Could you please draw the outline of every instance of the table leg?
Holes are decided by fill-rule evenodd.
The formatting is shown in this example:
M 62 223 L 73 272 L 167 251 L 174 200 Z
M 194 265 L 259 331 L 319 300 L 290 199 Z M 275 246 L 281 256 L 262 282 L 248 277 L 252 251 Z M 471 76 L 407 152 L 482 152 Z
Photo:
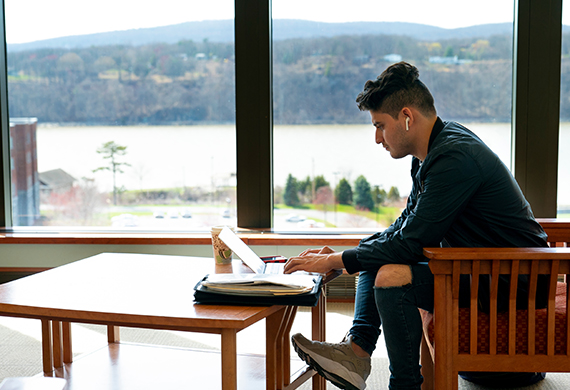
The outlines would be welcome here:
M 52 341 L 53 355 L 53 363 L 55 369 L 63 367 L 63 338 L 62 323 L 59 321 L 52 321 L 52 337 L 53 343 Z
M 326 333 L 326 300 L 325 289 L 322 287 L 321 296 L 316 306 L 312 308 L 311 312 L 312 314 L 312 339 L 319 341 L 325 341 Z M 318 375 L 313 376 L 313 390 L 326 390 L 326 380 L 322 376 Z
M 53 358 L 52 337 L 51 320 L 41 320 L 42 332 L 42 347 L 43 369 L 44 373 L 51 373 L 53 370 Z
M 68 322 L 62 322 L 63 344 L 63 363 L 73 363 L 73 357 L 71 339 L 71 324 Z
M 297 306 L 287 306 L 286 313 L 281 331 L 280 330 L 277 340 L 282 353 L 278 354 L 281 358 L 281 363 L 277 366 L 282 368 L 277 372 L 281 375 L 278 375 L 278 389 L 281 389 L 290 384 L 291 375 L 290 370 L 291 357 L 290 346 L 291 346 L 290 339 L 290 333 L 297 311 Z
M 221 353 L 222 363 L 222 368 L 221 372 L 222 380 L 222 390 L 237 390 L 237 348 L 236 344 L 237 338 L 237 333 L 235 329 L 223 329 L 221 335 L 221 341 L 222 349 Z
M 297 312 L 297 306 L 288 306 L 270 316 L 266 320 L 266 390 L 281 390 L 290 384 L 290 345 L 289 336 L 291 328 Z
M 111 325 L 108 325 L 107 328 L 108 343 L 118 343 L 120 340 L 120 327 Z

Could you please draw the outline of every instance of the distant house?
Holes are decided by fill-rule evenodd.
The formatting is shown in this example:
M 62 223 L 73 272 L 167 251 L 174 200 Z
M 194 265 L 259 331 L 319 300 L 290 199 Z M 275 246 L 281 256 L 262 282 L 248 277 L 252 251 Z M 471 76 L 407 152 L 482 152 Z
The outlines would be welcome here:
M 65 192 L 73 188 L 75 183 L 76 183 L 76 179 L 65 171 L 61 169 L 56 169 L 48 171 L 39 172 L 40 190 L 42 194 L 61 193 Z
M 383 60 L 388 62 L 392 62 L 394 63 L 402 61 L 402 57 L 401 55 L 392 53 L 393 54 L 390 54 L 383 56 Z
M 459 65 L 469 63 L 473 62 L 471 61 L 473 60 L 460 59 L 456 56 L 441 57 L 439 56 L 432 56 L 434 57 L 429 57 L 429 62 L 432 63 L 450 65 Z

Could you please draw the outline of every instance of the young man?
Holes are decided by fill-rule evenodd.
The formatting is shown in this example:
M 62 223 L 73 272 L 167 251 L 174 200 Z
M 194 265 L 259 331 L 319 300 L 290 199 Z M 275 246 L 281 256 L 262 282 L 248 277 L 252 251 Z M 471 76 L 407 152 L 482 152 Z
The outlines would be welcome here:
M 390 65 L 375 81 L 368 81 L 357 99 L 358 108 L 369 111 L 376 131 L 376 143 L 383 146 L 395 160 L 412 154 L 412 190 L 405 209 L 397 220 L 387 229 L 362 240 L 356 248 L 337 253 L 328 247 L 307 250 L 286 263 L 286 272 L 301 270 L 324 273 L 332 269 L 344 268 L 350 273 L 360 272 L 356 296 L 353 325 L 344 341 L 336 344 L 309 341 L 298 333 L 292 337 L 293 346 L 302 359 L 335 385 L 344 389 L 364 389 L 370 372 L 370 356 L 374 350 L 382 325 L 390 364 L 390 390 L 420 390 L 423 379 L 420 372 L 419 356 L 422 328 L 418 307 L 429 311 L 433 310 L 433 277 L 423 255 L 423 248 L 440 246 L 471 247 L 546 247 L 546 235 L 534 218 L 530 207 L 509 170 L 493 152 L 472 132 L 455 122 L 444 122 L 437 116 L 433 97 L 428 89 L 420 80 L 417 68 L 405 62 Z M 505 297 L 508 292 L 508 281 L 504 281 L 501 288 Z M 519 292 L 525 292 L 525 281 L 521 279 Z

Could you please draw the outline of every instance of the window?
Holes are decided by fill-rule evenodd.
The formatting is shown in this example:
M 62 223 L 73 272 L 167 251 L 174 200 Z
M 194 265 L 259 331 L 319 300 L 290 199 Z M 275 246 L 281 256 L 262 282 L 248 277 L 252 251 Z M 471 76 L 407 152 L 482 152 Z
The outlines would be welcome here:
M 313 204 L 302 210 L 288 210 L 282 207 L 284 191 L 289 173 L 300 182 L 308 177 L 315 178 L 322 175 L 331 187 L 336 187 L 345 177 L 354 190 L 354 182 L 358 176 L 363 175 L 372 189 L 382 186 L 385 191 L 395 186 L 402 197 L 407 193 L 409 162 L 389 160 L 391 169 L 402 169 L 402 183 L 395 181 L 382 182 L 379 174 L 348 170 L 343 167 L 321 165 L 321 157 L 313 144 L 310 151 L 299 145 L 307 145 L 303 131 L 296 133 L 303 137 L 294 147 L 280 148 L 277 141 L 283 138 L 282 130 L 291 127 L 302 131 L 302 126 L 320 127 L 328 133 L 343 126 L 364 126 L 371 134 L 363 136 L 362 145 L 373 142 L 372 130 L 366 113 L 357 112 L 353 100 L 366 80 L 375 77 L 382 69 L 366 69 L 367 56 L 374 57 L 376 52 L 344 57 L 342 45 L 332 47 L 324 44 L 328 39 L 325 33 L 332 23 L 321 24 L 323 38 L 318 43 L 328 50 L 328 54 L 315 51 L 314 56 L 305 57 L 299 65 L 307 65 L 307 69 L 315 66 L 312 78 L 306 78 L 314 84 L 307 83 L 307 88 L 316 88 L 317 95 L 329 102 L 331 107 L 354 110 L 350 121 L 341 122 L 336 112 L 316 115 L 312 99 L 306 98 L 307 106 L 299 107 L 299 101 L 290 99 L 285 92 L 290 86 L 284 85 L 281 76 L 286 75 L 292 58 L 277 55 L 286 51 L 288 45 L 295 56 L 303 45 L 296 45 L 308 37 L 293 37 L 290 32 L 298 34 L 304 31 L 279 23 L 284 19 L 301 19 L 310 21 L 343 22 L 369 19 L 373 21 L 384 20 L 389 21 L 388 16 L 394 16 L 394 21 L 429 24 L 434 26 L 443 25 L 436 18 L 461 23 L 448 28 L 463 27 L 464 32 L 472 31 L 472 26 L 484 23 L 492 23 L 484 29 L 487 33 L 500 26 L 513 21 L 512 2 L 480 3 L 450 2 L 444 6 L 436 6 L 430 1 L 429 7 L 422 2 L 411 2 L 404 13 L 401 8 L 386 2 L 371 2 L 369 6 L 360 1 L 352 2 L 348 8 L 345 2 L 330 1 L 324 6 L 311 8 L 307 2 L 273 0 L 274 34 L 273 51 L 275 59 L 275 79 L 273 84 L 262 80 L 256 84 L 257 74 L 243 76 L 238 70 L 236 75 L 218 79 L 219 93 L 209 99 L 199 99 L 219 115 L 229 107 L 236 112 L 236 122 L 213 122 L 196 121 L 195 125 L 208 125 L 205 131 L 196 131 L 189 140 L 178 136 L 171 144 L 187 146 L 184 161 L 178 158 L 181 152 L 173 149 L 172 155 L 176 155 L 176 161 L 158 171 L 165 176 L 178 177 L 167 184 L 168 188 L 179 188 L 199 186 L 210 190 L 210 201 L 201 196 L 205 226 L 227 221 L 223 218 L 228 203 L 231 217 L 235 211 L 240 217 L 239 227 L 270 228 L 274 218 L 276 230 L 297 230 L 300 226 L 295 222 L 284 221 L 291 214 L 298 214 L 302 220 L 304 210 L 316 209 L 324 217 L 314 219 L 315 223 L 343 227 L 338 221 L 338 216 L 326 201 L 330 200 L 330 195 L 322 197 L 326 203 Z M 84 16 L 88 14 L 98 21 L 98 30 L 84 31 L 83 34 L 140 28 L 179 23 L 190 20 L 232 20 L 235 2 L 223 0 L 202 4 L 189 10 L 182 8 L 193 4 L 164 1 L 164 13 L 153 9 L 152 25 L 142 24 L 145 19 L 140 13 L 144 11 L 139 5 L 128 8 L 126 0 L 110 3 L 103 2 L 92 8 L 71 1 L 58 3 L 27 0 L 6 0 L 4 15 L 8 46 L 8 65 L 1 61 L 0 84 L 0 119 L 2 123 L 2 185 L 0 218 L 5 227 L 21 227 L 34 224 L 50 224 L 58 230 L 69 224 L 81 225 L 85 218 L 80 209 L 74 214 L 79 216 L 75 222 L 62 212 L 55 214 L 55 206 L 33 201 L 43 197 L 35 195 L 34 191 L 42 192 L 39 186 L 33 187 L 40 179 L 36 179 L 25 170 L 38 163 L 38 174 L 53 170 L 62 182 L 69 182 L 70 178 L 64 174 L 58 175 L 58 168 L 89 190 L 97 194 L 104 193 L 102 205 L 98 196 L 94 196 L 94 202 L 100 205 L 96 214 L 103 229 L 109 229 L 112 217 L 139 211 L 146 214 L 146 218 L 153 222 L 152 230 L 160 229 L 159 224 L 168 221 L 172 223 L 168 229 L 175 228 L 176 222 L 183 219 L 150 217 L 156 209 L 158 217 L 168 215 L 167 211 L 176 207 L 143 202 L 135 205 L 118 209 L 112 206 L 114 188 L 119 202 L 123 201 L 125 196 L 137 190 L 154 187 L 146 184 L 151 178 L 156 179 L 156 172 L 145 170 L 146 162 L 153 159 L 154 150 L 165 143 L 167 133 L 154 132 L 151 150 L 144 154 L 144 164 L 135 171 L 137 165 L 135 147 L 136 137 L 143 137 L 142 128 L 149 129 L 157 124 L 152 120 L 177 118 L 181 120 L 175 124 L 166 120 L 169 131 L 178 125 L 183 125 L 188 111 L 170 103 L 161 108 L 160 114 L 145 112 L 149 121 L 143 126 L 136 125 L 142 132 L 127 139 L 128 143 L 116 137 L 114 130 L 132 126 L 132 111 L 118 111 L 121 119 L 109 126 L 109 121 L 117 116 L 117 112 L 109 109 L 102 123 L 89 116 L 95 111 L 80 111 L 89 104 L 97 104 L 99 108 L 112 106 L 112 99 L 119 99 L 131 103 L 135 95 L 104 89 L 106 99 L 94 99 L 78 78 L 92 72 L 95 59 L 88 56 L 84 58 L 71 46 L 56 53 L 56 49 L 43 50 L 44 62 L 34 61 L 38 58 L 32 53 L 27 57 L 20 58 L 20 68 L 16 67 L 17 60 L 25 50 L 18 50 L 14 44 L 66 36 L 77 25 L 90 25 Z M 502 49 L 494 54 L 497 60 L 470 58 L 474 61 L 469 64 L 463 63 L 453 66 L 446 64 L 429 62 L 429 47 L 420 45 L 408 53 L 401 54 L 403 59 L 413 60 L 417 56 L 422 77 L 436 96 L 439 113 L 443 118 L 464 122 L 481 135 L 490 146 L 505 160 L 509 153 L 507 145 L 511 133 L 500 131 L 502 135 L 497 138 L 494 131 L 488 131 L 489 137 L 476 127 L 478 123 L 491 123 L 495 126 L 509 125 L 509 113 L 505 114 L 505 107 L 510 107 L 512 74 L 516 74 L 513 105 L 514 115 L 513 159 L 515 175 L 538 217 L 553 217 L 551 205 L 556 203 L 556 178 L 551 178 L 551 173 L 557 175 L 551 164 L 544 156 L 555 155 L 553 133 L 558 137 L 558 110 L 554 118 L 551 111 L 536 107 L 553 107 L 552 99 L 559 101 L 559 81 L 556 87 L 541 88 L 547 75 L 560 73 L 552 72 L 554 63 L 560 67 L 559 44 L 551 45 L 559 34 L 559 26 L 551 21 L 561 16 L 558 1 L 531 0 L 527 1 L 515 1 L 515 49 L 514 73 L 506 64 Z M 235 51 L 241 45 L 249 45 L 245 51 L 248 55 L 236 55 L 235 62 L 242 62 L 242 69 L 257 69 L 261 62 L 272 57 L 269 51 L 259 51 L 259 46 L 250 43 L 256 40 L 256 28 L 249 29 L 246 34 L 238 33 L 238 24 L 247 26 L 252 20 L 262 26 L 268 26 L 267 17 L 263 12 L 251 12 L 252 8 L 259 11 L 260 6 L 268 7 L 272 3 L 265 0 L 235 0 L 236 37 Z M 52 117 L 48 115 L 48 119 L 30 109 L 26 110 L 24 92 L 28 94 L 29 101 L 41 102 L 40 107 L 53 107 L 47 114 L 64 114 L 76 119 L 82 116 L 81 138 L 69 147 L 63 148 L 56 144 L 43 149 L 51 156 L 45 158 L 43 153 L 21 153 L 18 149 L 35 142 L 39 151 L 43 142 L 49 142 L 42 135 L 42 127 L 53 129 L 53 133 L 63 130 L 64 125 L 54 126 Z M 130 41 L 122 46 L 126 51 L 119 59 L 107 54 L 114 62 L 104 59 L 98 63 L 96 78 L 100 87 L 107 80 L 109 86 L 113 81 L 118 84 L 119 76 L 122 84 L 137 84 L 138 70 L 128 64 L 134 52 L 128 48 L 128 44 L 139 48 L 138 43 Z M 453 105 L 445 105 L 446 85 L 429 76 L 437 67 L 449 70 L 448 78 L 472 89 L 485 87 L 485 93 L 464 96 L 459 94 L 455 96 L 463 103 L 480 101 L 486 104 L 471 107 L 481 114 L 478 118 L 472 111 L 463 116 L 453 112 Z M 344 73 L 352 80 L 340 80 L 352 87 L 353 91 L 347 94 L 335 94 L 336 90 L 319 88 L 328 84 L 319 84 L 318 72 L 338 77 L 337 61 L 323 62 L 327 55 L 346 60 L 356 73 Z M 103 153 L 97 153 L 97 149 L 109 141 L 114 141 L 120 146 L 127 146 L 127 152 L 119 162 L 127 162 L 130 166 L 122 165 L 124 173 L 118 173 L 114 187 L 111 172 L 103 170 L 92 172 L 98 168 L 109 167 Z M 59 83 L 56 88 L 64 88 L 63 81 L 74 82 L 76 86 L 66 100 L 49 95 L 48 99 L 39 99 L 36 95 L 44 90 L 51 81 L 45 72 L 50 73 Z M 198 170 L 183 164 L 192 158 L 192 148 L 197 148 L 201 151 L 219 148 L 221 141 L 229 161 L 226 165 L 216 160 L 220 153 L 216 150 L 214 159 L 210 155 L 200 159 Z M 465 49 L 471 48 L 474 55 L 481 48 L 486 56 L 491 54 L 487 49 L 499 47 L 499 40 L 491 41 L 501 35 L 493 33 L 481 42 L 464 40 L 465 44 L 455 46 Z M 214 146 L 205 138 L 214 125 L 221 124 L 230 127 L 236 125 L 236 142 L 231 137 L 216 137 Z M 197 39 L 192 41 L 200 48 L 191 59 L 198 64 L 204 64 L 204 59 L 210 59 L 210 52 L 202 49 L 220 41 Z M 152 81 L 165 89 L 175 86 L 182 87 L 174 90 L 180 92 L 183 86 L 169 80 L 177 77 L 162 74 L 152 74 Z M 275 157 L 271 149 L 272 127 L 271 109 L 255 110 L 265 100 L 275 105 Z M 303 170 L 294 171 L 287 169 L 287 163 L 300 153 L 310 156 Z M 223 185 L 215 185 L 217 174 L 235 191 L 235 181 L 248 184 L 236 186 L 244 193 L 228 197 Z M 448 40 L 439 39 L 441 53 L 432 57 L 451 57 L 455 62 L 455 54 L 447 51 L 451 38 Z M 10 133 L 27 127 L 35 127 L 35 139 L 33 130 L 16 142 L 16 135 L 9 143 Z M 89 131 L 97 127 L 106 127 L 110 136 L 94 140 Z M 76 150 L 88 143 L 93 144 L 89 154 L 72 154 Z M 247 91 L 243 100 L 232 94 L 233 88 L 232 82 L 236 84 L 236 91 Z M 325 150 L 321 143 L 327 142 L 337 148 L 340 143 L 331 143 L 327 136 L 318 139 L 320 149 Z M 184 56 L 174 58 L 179 62 L 171 63 L 171 72 L 176 72 L 180 62 L 184 63 Z M 501 62 L 506 68 L 500 79 L 496 78 L 496 67 Z M 118 26 L 106 28 L 100 24 L 108 20 L 119 20 Z M 43 165 L 50 159 L 61 158 L 69 168 L 62 163 Z M 61 60 L 58 68 L 53 56 L 59 54 L 58 60 L 65 54 L 70 54 Z M 29 32 L 41 32 L 41 37 L 24 37 Z M 276 202 L 275 219 L 271 201 L 274 191 Z M 11 175 L 16 182 L 10 182 L 10 171 L 13 167 L 20 172 Z M 7 93 L 10 98 L 10 121 L 7 114 Z M 162 19 L 166 15 L 182 18 L 175 21 Z M 398 54 L 395 49 L 401 50 L 401 46 L 396 45 L 388 54 Z M 474 72 L 461 74 L 460 69 L 468 69 L 469 65 Z M 150 99 L 141 101 L 145 107 L 155 102 Z M 356 33 L 351 32 L 342 39 L 354 39 Z M 149 95 L 148 89 L 140 88 L 136 92 Z M 233 32 L 233 27 L 225 29 L 216 28 L 216 32 L 227 31 Z M 334 10 L 340 10 L 336 19 L 330 17 Z M 50 29 L 60 27 L 66 30 L 53 33 Z M 239 117 L 249 117 L 245 127 Z M 382 158 L 379 153 L 371 157 L 378 162 Z M 459 53 L 457 60 L 470 59 L 462 56 L 466 53 Z M 227 59 L 230 64 L 234 59 L 230 53 L 229 57 L 217 57 Z M 89 163 L 95 156 L 99 158 L 96 164 Z M 243 103 L 245 99 L 247 110 L 243 109 L 238 100 Z M 194 114 L 205 114 L 198 109 L 190 112 Z M 163 59 L 163 52 L 155 53 L 156 57 Z M 425 36 L 423 41 L 416 38 L 416 44 L 429 40 Z M 509 41 L 503 40 L 503 49 L 507 48 Z M 83 165 L 83 173 L 73 172 Z M 175 93 L 167 97 L 171 99 L 180 96 Z M 128 224 L 129 216 L 122 216 L 127 222 L 117 224 Z M 187 102 L 183 99 L 175 99 L 175 103 Z M 70 110 L 69 101 L 73 102 L 74 110 Z M 235 148 L 227 145 L 237 145 L 237 152 L 233 155 Z M 19 183 L 27 183 L 22 191 Z M 355 226 L 350 222 L 343 229 Z M 153 167 L 159 163 L 151 162 L 148 166 Z M 263 36 L 269 37 L 270 33 L 264 31 Z M 263 148 L 256 148 L 256 144 L 263 144 Z M 21 91 L 25 86 L 31 87 L 26 91 Z M 234 97 L 237 103 L 228 103 Z M 388 61 L 398 58 L 387 56 Z M 239 211 L 235 209 L 236 201 L 239 205 Z M 22 161 L 29 161 L 22 168 Z M 418 58 L 422 51 L 427 54 Z M 61 13 L 65 20 L 58 19 Z M 273 94 L 274 100 L 266 97 Z M 488 16 L 480 17 L 485 11 Z M 347 113 L 341 110 L 341 117 Z M 256 170 L 249 167 L 263 167 Z M 313 219 L 306 214 L 305 219 Z M 82 17 L 73 18 L 74 14 Z M 342 212 L 339 205 L 337 212 Z M 438 49 L 437 45 L 430 49 Z M 233 65 L 226 69 L 234 69 Z
M 166 0 L 156 7 L 129 0 L 105 1 L 90 3 L 72 1 L 6 0 L 5 6 L 9 113 L 10 117 L 12 209 L 13 226 L 79 226 L 145 229 L 200 229 L 220 223 L 235 225 L 236 193 L 234 38 L 233 0 L 214 0 L 207 4 Z
M 389 64 L 403 60 L 415 64 L 419 69 L 421 78 L 433 93 L 439 116 L 444 120 L 453 120 L 462 123 L 479 135 L 501 158 L 506 164 L 510 166 L 513 33 L 514 2 L 411 1 L 406 3 L 405 13 L 398 2 L 352 1 L 348 8 L 342 2 L 273 0 L 274 181 L 275 187 L 274 227 L 283 230 L 304 230 L 312 227 L 377 230 L 389 225 L 400 213 L 411 187 L 409 174 L 411 157 L 395 161 L 374 142 L 374 132 L 368 113 L 359 112 L 354 100 L 368 79 L 375 79 Z

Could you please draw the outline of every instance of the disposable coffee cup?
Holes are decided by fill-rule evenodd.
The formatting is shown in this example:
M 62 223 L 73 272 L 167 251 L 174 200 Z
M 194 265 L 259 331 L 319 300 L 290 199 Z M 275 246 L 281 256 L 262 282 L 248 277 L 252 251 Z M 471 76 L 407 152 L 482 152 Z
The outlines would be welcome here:
M 225 226 L 212 226 L 211 229 L 212 244 L 213 248 L 213 253 L 216 264 L 231 264 L 232 260 L 232 251 L 219 237 L 219 235 Z M 229 229 L 234 230 L 233 227 Z

